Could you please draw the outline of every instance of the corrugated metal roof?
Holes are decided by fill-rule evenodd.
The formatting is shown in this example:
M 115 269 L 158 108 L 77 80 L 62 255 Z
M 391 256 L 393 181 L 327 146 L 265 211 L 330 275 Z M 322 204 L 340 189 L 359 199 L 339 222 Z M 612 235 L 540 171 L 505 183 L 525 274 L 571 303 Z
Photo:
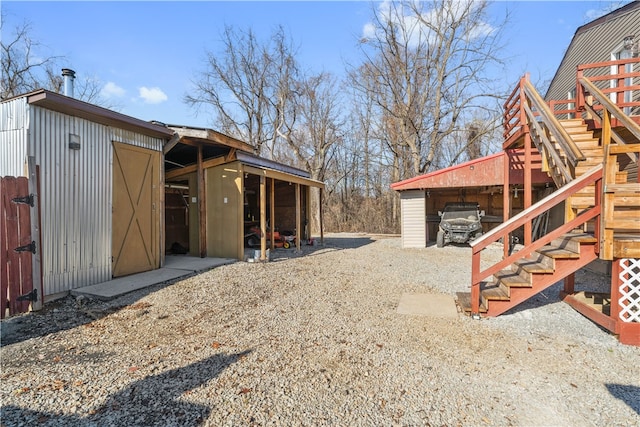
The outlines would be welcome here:
M 237 160 L 241 161 L 242 163 L 262 168 L 267 168 L 286 173 L 299 176 L 305 178 L 310 178 L 310 174 L 306 171 L 290 166 L 270 160 L 254 155 L 242 152 L 236 152 Z
M 502 185 L 504 181 L 504 162 L 505 152 L 500 152 L 495 154 L 456 165 L 395 183 L 391 185 L 392 190 L 401 191 L 419 189 L 476 187 Z M 551 178 L 540 170 L 541 159 L 539 153 L 533 152 L 532 157 L 533 168 L 532 173 L 532 183 L 543 183 L 552 182 Z M 510 172 L 510 184 L 523 184 L 523 168 L 514 167 Z M 512 157 L 511 163 L 515 165 L 524 164 L 524 150 L 509 150 L 508 152 Z

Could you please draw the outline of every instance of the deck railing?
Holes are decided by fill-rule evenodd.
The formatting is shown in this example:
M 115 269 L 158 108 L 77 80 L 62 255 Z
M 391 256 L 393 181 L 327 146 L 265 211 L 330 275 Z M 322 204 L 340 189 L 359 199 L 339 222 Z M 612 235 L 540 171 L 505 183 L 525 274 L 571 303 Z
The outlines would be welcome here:
M 552 100 L 548 102 L 553 114 L 561 118 L 570 118 L 597 119 L 590 110 L 589 105 L 596 111 L 603 110 L 601 105 L 591 105 L 591 93 L 585 89 L 580 79 L 586 77 L 595 87 L 628 116 L 640 116 L 640 57 L 577 65 L 575 98 L 560 100 Z
M 507 148 L 517 140 L 523 132 L 532 131 L 533 141 L 542 156 L 544 161 L 548 163 L 550 169 L 556 169 L 550 174 L 559 188 L 573 179 L 572 169 L 576 166 L 577 162 L 585 159 L 584 155 L 561 124 L 551 108 L 546 103 L 531 83 L 528 74 L 521 78 L 519 83 L 505 103 L 504 122 L 504 133 L 505 143 L 503 148 Z
M 590 171 L 561 188 L 482 236 L 470 243 L 472 250 L 472 271 L 471 308 L 472 314 L 478 314 L 480 301 L 480 285 L 483 280 L 491 276 L 520 259 L 527 256 L 551 242 L 555 239 L 581 226 L 590 220 L 597 219 L 601 213 L 601 202 L 603 169 L 603 165 L 597 165 Z M 596 188 L 595 197 L 595 206 L 580 213 L 577 217 L 527 245 L 520 251 L 509 255 L 499 262 L 481 271 L 481 252 L 489 245 L 500 240 L 507 243 L 511 233 L 536 217 L 548 211 L 555 206 L 563 202 L 582 189 L 594 183 Z M 600 221 L 595 220 L 595 237 L 599 240 L 600 232 Z

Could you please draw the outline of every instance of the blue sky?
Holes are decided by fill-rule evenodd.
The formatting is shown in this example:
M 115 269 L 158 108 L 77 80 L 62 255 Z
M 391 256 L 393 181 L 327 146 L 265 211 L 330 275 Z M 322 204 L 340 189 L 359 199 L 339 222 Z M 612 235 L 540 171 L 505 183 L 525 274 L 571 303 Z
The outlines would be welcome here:
M 2 1 L 0 5 L 5 19 L 2 26 L 2 38 L 9 40 L 13 28 L 27 20 L 31 25 L 31 36 L 43 45 L 37 53 L 43 56 L 61 55 L 65 57 L 65 66 L 75 70 L 78 77 L 89 76 L 99 79 L 105 86 L 103 94 L 123 113 L 145 120 L 157 120 L 168 123 L 207 127 L 212 125 L 210 118 L 201 111 L 198 115 L 183 102 L 184 96 L 191 88 L 196 73 L 203 70 L 206 50 L 216 52 L 220 50 L 219 39 L 225 24 L 245 29 L 252 28 L 259 37 L 267 37 L 276 26 L 282 25 L 298 48 L 300 62 L 305 69 L 316 72 L 329 71 L 339 75 L 344 74 L 345 62 L 358 62 L 358 41 L 371 17 L 371 4 L 366 1 L 292 1 L 276 2 L 268 1 L 124 2 L 60 2 Z M 552 77 L 576 29 L 599 15 L 617 1 L 498 1 L 491 4 L 492 19 L 498 22 L 509 10 L 510 20 L 503 38 L 505 45 L 504 54 L 509 60 L 503 78 L 511 87 L 525 71 L 529 71 L 533 82 L 541 85 Z

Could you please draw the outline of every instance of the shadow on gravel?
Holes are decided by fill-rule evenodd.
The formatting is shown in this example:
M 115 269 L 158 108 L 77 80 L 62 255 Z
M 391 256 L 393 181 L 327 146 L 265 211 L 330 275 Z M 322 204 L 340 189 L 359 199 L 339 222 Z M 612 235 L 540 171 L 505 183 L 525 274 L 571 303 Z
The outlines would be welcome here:
M 542 291 L 509 310 L 504 313 L 504 315 L 515 314 L 524 311 L 543 307 L 550 304 L 561 302 L 560 296 L 561 284 L 556 284 Z
M 71 296 L 66 297 L 46 304 L 42 310 L 35 312 L 31 312 L 7 318 L 2 320 L 0 332 L 0 347 L 13 344 L 65 330 L 71 329 L 88 323 L 116 312 L 121 307 L 111 307 L 105 310 L 93 310 L 90 312 L 83 312 L 76 307 L 75 298 Z
M 373 243 L 375 240 L 371 237 L 365 236 L 360 237 L 325 237 L 325 246 L 330 247 L 344 249 L 354 249 Z
M 626 404 L 640 416 L 640 387 L 636 386 L 629 385 L 611 384 L 606 384 L 606 386 L 611 395 L 620 400 Z
M 23 314 L 8 318 L 2 320 L 0 332 L 0 347 L 13 344 L 82 326 L 110 315 L 133 304 L 129 302 L 122 303 L 121 297 L 107 302 L 80 297 L 76 297 L 68 296 L 46 304 L 42 310 Z M 168 284 L 155 285 L 127 295 L 128 300 L 133 294 L 137 295 L 136 300 L 158 290 L 158 286 L 168 286 Z
M 67 296 L 58 300 L 46 303 L 42 311 L 26 313 L 2 320 L 0 330 L 0 347 L 17 343 L 85 325 L 115 313 L 124 308 L 135 308 L 135 301 L 183 279 L 155 285 L 126 294 L 109 301 L 102 301 L 80 297 Z M 292 258 L 311 256 L 320 251 L 355 249 L 375 242 L 376 235 L 363 235 L 344 233 L 344 235 L 334 235 L 325 237 L 323 245 L 301 245 L 301 252 L 296 252 L 294 248 L 288 249 L 275 249 L 271 255 L 272 261 L 277 262 Z M 246 251 L 246 256 L 253 256 L 253 251 Z M 377 236 L 382 239 L 386 236 Z
M 62 425 L 66 426 L 107 425 L 121 426 L 136 425 L 142 426 L 163 425 L 197 426 L 203 424 L 213 409 L 205 405 L 192 403 L 180 399 L 182 395 L 200 386 L 218 376 L 223 370 L 250 354 L 251 349 L 243 352 L 229 355 L 218 354 L 186 366 L 144 378 L 133 383 L 110 397 L 107 401 L 88 416 L 61 415 L 12 406 L 3 406 L 0 410 L 2 414 L 2 426 L 25 425 Z
M 270 258 L 271 262 L 277 262 L 300 257 L 314 256 L 318 252 L 334 251 L 339 250 L 356 249 L 375 242 L 377 236 L 373 235 L 362 236 L 345 234 L 345 236 L 333 236 L 324 238 L 324 244 L 320 244 L 319 240 L 313 245 L 302 244 L 299 253 L 294 246 L 288 249 L 279 248 L 271 251 Z M 245 258 L 253 256 L 254 249 L 245 251 Z

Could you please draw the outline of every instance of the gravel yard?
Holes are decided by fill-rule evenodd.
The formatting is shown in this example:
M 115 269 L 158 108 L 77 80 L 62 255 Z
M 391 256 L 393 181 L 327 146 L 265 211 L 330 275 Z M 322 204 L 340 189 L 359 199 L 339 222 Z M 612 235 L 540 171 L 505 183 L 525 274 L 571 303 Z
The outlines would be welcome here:
M 256 426 L 328 425 L 351 426 L 510 426 L 640 426 L 640 348 L 620 345 L 616 338 L 558 300 L 559 284 L 498 318 L 474 320 L 461 314 L 452 319 L 397 314 L 398 303 L 403 293 L 441 293 L 454 296 L 456 292 L 470 290 L 470 248 L 461 246 L 402 250 L 399 239 L 360 235 L 329 234 L 325 246 L 304 247 L 302 256 L 290 250 L 275 250 L 269 263 L 237 262 L 170 285 L 159 285 L 106 302 L 71 297 L 49 304 L 43 311 L 2 321 L 1 374 L 2 426 L 85 426 Z M 592 273 L 579 272 L 575 289 L 607 286 L 607 280 Z M 490 247 L 482 258 L 500 260 L 501 247 Z

